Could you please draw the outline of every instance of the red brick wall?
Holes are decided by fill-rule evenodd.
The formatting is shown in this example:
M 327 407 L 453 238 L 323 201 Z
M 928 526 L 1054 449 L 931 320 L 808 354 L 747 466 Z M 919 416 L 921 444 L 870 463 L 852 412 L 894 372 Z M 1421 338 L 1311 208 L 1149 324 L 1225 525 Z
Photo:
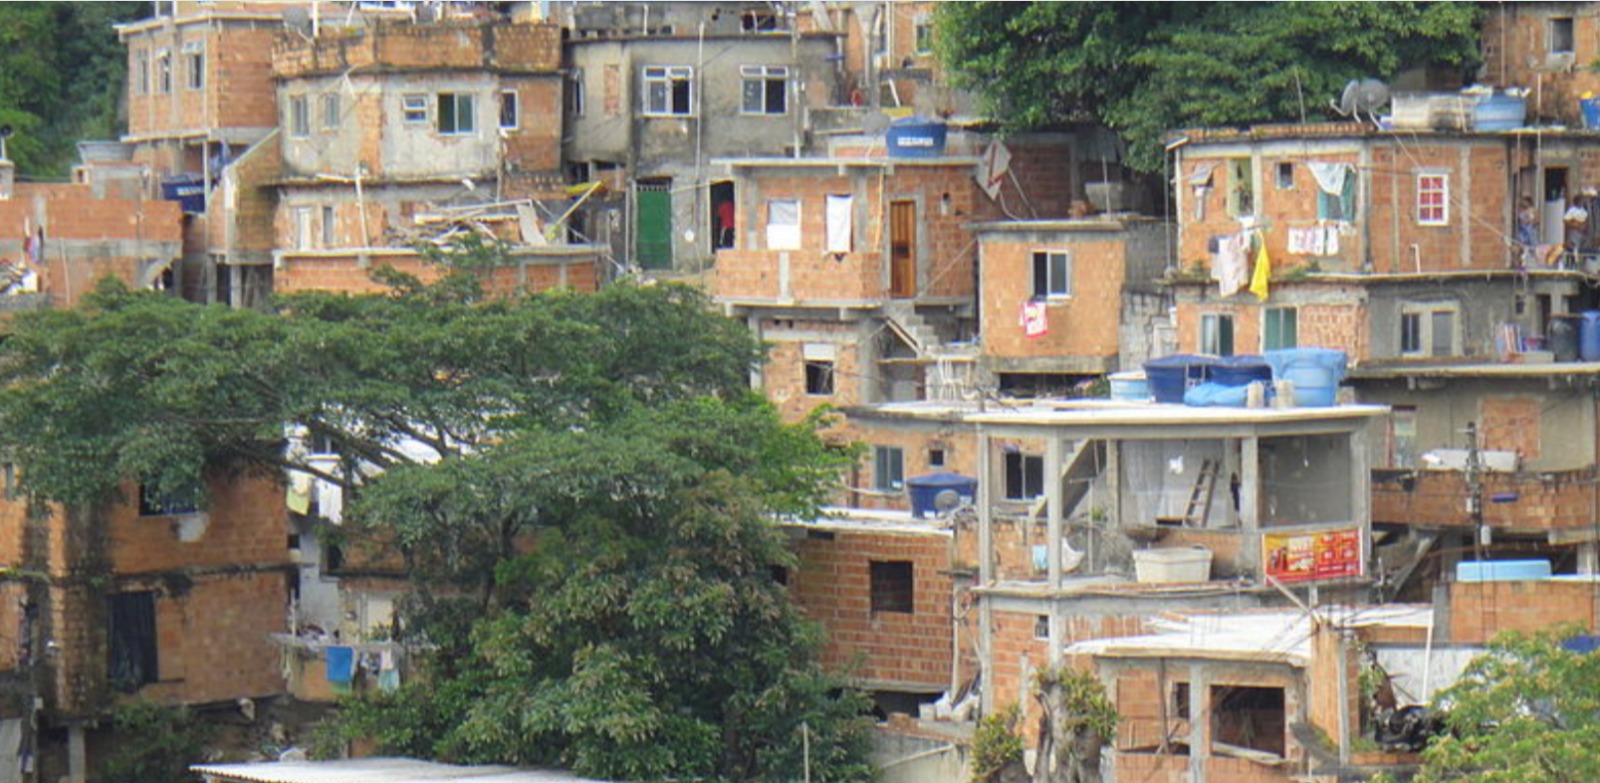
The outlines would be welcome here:
M 1507 581 L 1501 582 L 1451 583 L 1450 588 L 1450 640 L 1459 644 L 1478 644 L 1486 642 L 1502 631 L 1535 632 L 1563 624 L 1577 624 L 1591 631 L 1596 627 L 1596 588 L 1593 583 L 1554 581 Z
M 359 29 L 343 30 L 324 28 L 319 38 L 313 41 L 290 35 L 280 36 L 270 58 L 278 77 L 291 78 L 317 74 L 340 73 L 351 68 L 473 69 L 498 68 L 519 72 L 549 72 L 561 67 L 560 28 L 553 24 L 478 24 L 446 23 L 425 25 L 379 22 Z
M 763 391 L 788 421 L 797 421 L 823 403 L 839 407 L 861 404 L 868 399 L 868 390 L 864 388 L 871 368 L 863 366 L 860 346 L 855 343 L 858 333 L 856 325 L 821 322 L 807 323 L 805 329 L 830 339 L 788 340 L 769 340 L 768 360 L 762 371 Z M 804 352 L 805 343 L 826 342 L 835 346 L 833 377 L 833 393 L 828 395 L 807 394 Z M 763 328 L 771 328 L 773 321 L 764 321 Z
M 905 534 L 835 530 L 831 541 L 809 536 L 798 543 L 800 565 L 790 576 L 791 591 L 807 615 L 822 623 L 829 634 L 824 656 L 825 665 L 861 680 L 939 690 L 949 686 L 952 662 L 952 600 L 955 589 L 950 574 L 950 537 L 945 533 Z M 911 561 L 913 570 L 913 613 L 870 611 L 870 563 L 874 561 Z
M 1175 305 L 1177 312 L 1177 351 L 1183 353 L 1199 353 L 1202 315 L 1231 315 L 1234 325 L 1233 344 L 1234 354 L 1256 354 L 1262 351 L 1264 309 L 1278 307 L 1296 307 L 1298 345 L 1333 348 L 1346 351 L 1353 363 L 1368 357 L 1371 349 L 1370 317 L 1361 291 L 1355 286 L 1303 286 L 1289 281 L 1277 281 L 1271 285 L 1268 299 L 1263 303 L 1247 292 L 1225 299 L 1216 299 L 1214 284 L 1208 284 L 1209 290 L 1202 292 L 1181 291 Z M 1317 304 L 1304 303 L 1309 297 L 1315 297 Z M 1332 299 L 1341 299 L 1340 303 L 1327 303 Z
M 231 127 L 271 128 L 277 124 L 271 65 L 271 46 L 281 27 L 267 22 L 188 23 L 174 27 L 156 27 L 124 36 L 128 54 L 128 130 L 130 136 L 171 135 L 202 128 Z M 191 90 L 188 86 L 188 64 L 182 50 L 185 42 L 201 41 L 206 59 L 206 78 L 203 90 Z M 160 93 L 156 50 L 166 48 L 172 61 L 172 92 Z M 148 53 L 150 65 L 150 91 L 142 92 L 137 89 L 139 51 Z
M 440 270 L 413 255 L 374 256 L 367 267 L 362 267 L 353 255 L 330 256 L 290 256 L 278 269 L 274 277 L 274 291 L 281 292 L 312 290 L 339 291 L 349 293 L 374 293 L 386 291 L 386 287 L 371 279 L 371 272 L 386 264 L 428 282 L 439 279 Z M 485 286 L 491 293 L 510 293 L 517 290 L 538 291 L 560 287 L 562 271 L 559 265 L 530 265 L 526 268 L 526 283 L 522 279 L 522 272 L 513 266 L 494 270 Z M 577 291 L 593 291 L 598 289 L 598 265 L 596 259 L 575 257 L 566 266 L 565 286 Z
M 56 306 L 71 307 L 98 279 L 108 274 L 130 285 L 136 284 L 139 258 L 107 254 L 107 247 L 86 243 L 101 240 L 122 240 L 136 245 L 143 260 L 171 258 L 181 247 L 181 214 L 175 202 L 112 198 L 96 199 L 87 185 L 44 185 L 20 184 L 12 198 L 0 202 L 0 258 L 9 261 L 20 257 L 26 228 L 44 228 L 46 240 L 39 286 Z
M 1578 99 L 1583 92 L 1600 93 L 1600 75 L 1585 66 L 1600 57 L 1600 21 L 1593 6 L 1583 3 L 1550 3 L 1528 4 L 1513 3 L 1490 7 L 1482 26 L 1482 49 L 1485 62 L 1479 77 L 1484 84 L 1537 88 L 1527 97 L 1530 124 L 1538 117 L 1575 127 L 1582 127 Z M 1573 17 L 1574 50 L 1569 62 L 1577 67 L 1565 67 L 1566 62 L 1551 60 L 1547 55 L 1546 33 L 1550 16 Z
M 1588 528 L 1592 523 L 1593 470 L 1528 474 L 1484 473 L 1484 521 L 1490 527 L 1527 531 Z M 1465 508 L 1466 484 L 1460 471 L 1420 470 L 1407 480 L 1397 476 L 1380 476 L 1373 484 L 1373 522 L 1430 525 L 1469 526 L 1471 522 Z M 1498 493 L 1516 493 L 1518 500 L 1508 504 L 1490 503 L 1488 499 Z
M 1078 232 L 1061 232 L 1043 242 L 1007 242 L 1003 236 L 995 236 L 982 242 L 983 297 L 981 302 L 983 346 L 986 356 L 1006 358 L 1031 358 L 1069 355 L 1074 356 L 1116 357 L 1118 350 L 1122 286 L 1125 273 L 1126 245 L 1123 238 L 1109 232 L 1085 236 Z M 1045 300 L 1049 321 L 1049 334 L 1039 337 L 1025 337 L 1019 321 L 1022 304 L 1033 295 L 1033 252 L 1045 250 L 1067 250 L 1071 255 L 1071 297 Z
M 1542 400 L 1532 397 L 1487 397 L 1481 400 L 1481 421 L 1482 447 L 1487 449 L 1513 451 L 1519 454 L 1524 461 L 1537 459 L 1540 455 L 1540 441 L 1542 410 Z
M 181 542 L 176 535 L 177 518 L 168 516 L 140 516 L 134 503 L 116 506 L 107 514 L 111 567 L 118 574 L 142 574 L 184 568 L 220 567 L 244 564 L 289 565 L 287 538 L 290 531 L 283 488 L 273 479 L 237 477 L 232 480 L 220 478 L 210 481 L 208 519 L 203 535 L 193 542 Z M 136 499 L 137 487 L 128 487 L 127 494 Z

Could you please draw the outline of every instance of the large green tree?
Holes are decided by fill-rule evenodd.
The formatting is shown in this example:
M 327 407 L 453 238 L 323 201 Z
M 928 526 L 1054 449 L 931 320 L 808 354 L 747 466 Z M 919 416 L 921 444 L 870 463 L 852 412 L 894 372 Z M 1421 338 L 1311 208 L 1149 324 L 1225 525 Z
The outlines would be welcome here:
M 1449 2 L 1404 2 L 1250 3 L 977 2 L 939 4 L 936 47 L 957 85 L 976 90 L 993 117 L 1012 129 L 1033 129 L 1074 122 L 1098 122 L 1119 133 L 1126 143 L 1128 165 L 1145 172 L 1160 171 L 1162 133 L 1175 129 L 1329 117 L 1328 104 L 1349 80 L 1367 77 L 1390 78 L 1406 68 L 1425 66 L 1469 67 L 1478 59 L 1478 4 Z
M 307 294 L 283 298 L 272 313 L 207 307 L 106 282 L 77 310 L 20 314 L 0 344 L 0 445 L 20 467 L 22 487 L 37 498 L 92 510 L 123 500 L 134 482 L 158 496 L 191 498 L 218 475 L 313 473 L 350 489 L 346 527 L 404 555 L 418 590 L 400 626 L 408 639 L 434 651 L 427 676 L 387 696 L 351 704 L 345 731 L 371 737 L 392 751 L 453 760 L 558 763 L 604 777 L 775 780 L 792 776 L 810 734 L 812 771 L 819 781 L 865 778 L 861 701 L 819 669 L 817 629 L 799 615 L 773 573 L 793 564 L 774 518 L 816 511 L 826 484 L 850 457 L 817 437 L 815 420 L 789 426 L 747 386 L 762 350 L 743 325 L 716 314 L 702 294 L 680 286 L 615 284 L 593 294 L 554 292 L 525 297 L 485 298 L 467 271 L 430 285 L 392 273 L 386 295 Z M 285 442 L 289 422 L 360 470 L 330 470 L 311 464 Z M 477 245 L 459 267 L 472 270 L 501 250 Z
M 1469 781 L 1476 783 L 1586 783 L 1600 778 L 1600 653 L 1569 650 L 1562 642 L 1575 636 L 1571 628 L 1531 635 L 1509 634 L 1497 638 L 1486 653 L 1472 662 L 1459 682 L 1438 696 L 1449 732 L 1435 738 L 1423 754 L 1424 764 L 1417 783 Z

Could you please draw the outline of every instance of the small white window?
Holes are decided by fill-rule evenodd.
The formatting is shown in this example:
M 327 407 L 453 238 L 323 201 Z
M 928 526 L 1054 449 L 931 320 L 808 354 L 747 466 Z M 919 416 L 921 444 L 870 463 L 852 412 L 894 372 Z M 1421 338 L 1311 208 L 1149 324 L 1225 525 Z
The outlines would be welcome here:
M 1458 355 L 1457 345 L 1459 306 L 1452 302 L 1435 304 L 1421 303 L 1407 303 L 1402 305 L 1400 319 L 1399 349 L 1402 356 L 1450 357 Z
M 789 69 L 784 66 L 741 66 L 742 86 L 742 99 L 741 112 L 747 114 L 784 114 L 787 110 L 787 100 Z
M 799 200 L 774 200 L 768 202 L 767 247 L 772 250 L 792 250 L 799 249 L 801 245 L 800 223 L 801 219 L 801 209 Z
M 1417 175 L 1416 184 L 1416 220 L 1419 225 L 1447 225 L 1449 216 L 1448 206 L 1449 198 L 1449 177 L 1447 173 L 1439 172 L 1422 172 Z
M 338 129 L 340 123 L 340 95 L 336 92 L 329 92 L 322 95 L 322 128 L 326 130 Z
M 146 94 L 150 92 L 151 74 L 150 52 L 146 50 L 139 50 L 136 54 L 134 89 L 137 94 Z
M 205 84 L 205 54 L 200 42 L 191 42 L 184 45 L 184 57 L 186 69 L 186 85 L 189 90 L 201 90 Z
M 693 68 L 688 66 L 649 66 L 644 69 L 644 107 L 646 115 L 665 116 L 687 116 L 693 113 L 692 90 Z
M 161 49 L 157 51 L 156 64 L 157 85 L 159 92 L 164 94 L 172 92 L 172 72 L 171 57 L 168 49 Z
M 1201 319 L 1201 328 L 1199 349 L 1200 353 L 1221 356 L 1231 356 L 1234 352 L 1234 324 L 1232 314 L 1202 314 Z
M 312 229 L 313 213 L 311 207 L 296 207 L 293 214 L 295 243 L 296 249 L 305 250 L 311 248 L 313 235 Z
M 428 118 L 428 96 L 419 94 L 407 94 L 402 97 L 402 111 L 404 123 L 419 123 L 426 122 Z
M 290 136 L 295 137 L 307 137 L 310 133 L 310 122 L 308 98 L 303 94 L 289 97 L 290 119 Z
M 566 108 L 569 115 L 576 117 L 585 115 L 586 101 L 584 74 L 581 69 L 574 69 L 570 74 L 566 96 Z
M 1548 20 L 1547 33 L 1547 53 L 1551 55 L 1572 55 L 1575 49 L 1574 21 L 1572 17 L 1552 17 Z
M 1032 262 L 1033 298 L 1063 298 L 1070 297 L 1072 293 L 1071 277 L 1072 273 L 1071 253 L 1062 249 L 1053 251 L 1039 251 L 1034 253 Z
M 335 208 L 330 205 L 324 205 L 321 210 L 322 247 L 333 247 L 337 245 L 336 238 L 336 231 Z

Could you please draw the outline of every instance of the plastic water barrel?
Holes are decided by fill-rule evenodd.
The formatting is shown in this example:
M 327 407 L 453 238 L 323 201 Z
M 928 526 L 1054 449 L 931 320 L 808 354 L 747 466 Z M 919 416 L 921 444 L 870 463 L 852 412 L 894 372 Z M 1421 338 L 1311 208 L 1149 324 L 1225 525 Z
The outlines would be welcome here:
M 1579 349 L 1579 357 L 1582 361 L 1589 362 L 1600 361 L 1600 311 L 1591 311 L 1580 312 L 1581 322 L 1578 341 Z
M 1503 131 L 1524 127 L 1526 115 L 1526 99 L 1501 94 L 1488 97 L 1478 102 L 1474 107 L 1474 129 L 1480 131 Z
M 893 121 L 887 131 L 887 153 L 889 158 L 936 158 L 943 156 L 946 143 L 947 129 L 945 123 L 918 116 L 912 116 Z
M 938 515 L 937 500 L 939 493 L 945 490 L 952 490 L 970 503 L 976 500 L 978 479 L 954 473 L 934 473 L 921 476 L 908 478 L 905 482 L 910 498 L 913 517 L 922 518 Z
M 1231 387 L 1242 387 L 1258 381 L 1270 382 L 1273 378 L 1272 367 L 1263 357 L 1252 355 L 1237 355 L 1222 358 L 1216 361 L 1210 372 L 1210 382 Z
M 1264 355 L 1273 369 L 1275 379 L 1292 381 L 1296 405 L 1306 407 L 1328 407 L 1335 404 L 1337 389 L 1347 370 L 1347 356 L 1343 350 L 1312 347 L 1297 348 L 1269 351 Z
M 1576 317 L 1566 314 L 1551 316 L 1547 329 L 1548 346 L 1553 355 L 1554 360 L 1558 362 L 1575 362 L 1579 356 L 1579 325 Z
M 1185 392 L 1191 387 L 1208 381 L 1216 362 L 1212 358 L 1194 355 L 1177 354 L 1147 361 L 1144 365 L 1149 390 L 1157 403 L 1183 404 Z
M 1135 401 L 1148 401 L 1151 397 L 1149 384 L 1145 372 L 1121 372 L 1108 375 L 1111 399 Z
M 1582 115 L 1583 124 L 1586 129 L 1600 129 L 1600 98 L 1580 99 L 1580 107 Z

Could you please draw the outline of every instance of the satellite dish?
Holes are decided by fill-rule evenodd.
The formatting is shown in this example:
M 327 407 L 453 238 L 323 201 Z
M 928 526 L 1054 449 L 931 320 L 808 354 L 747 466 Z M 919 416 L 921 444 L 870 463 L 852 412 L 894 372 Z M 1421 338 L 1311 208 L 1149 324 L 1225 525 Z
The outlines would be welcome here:
M 1388 86 L 1378 79 L 1351 80 L 1344 89 L 1339 102 L 1333 108 L 1342 116 L 1355 116 L 1359 119 L 1362 113 L 1372 116 L 1380 107 L 1390 102 L 1390 92 Z
M 934 501 L 934 505 L 936 510 L 941 513 L 948 512 L 960 506 L 963 501 L 962 496 L 956 491 L 952 489 L 944 489 L 935 494 Z
M 285 27 L 296 31 L 307 37 L 312 33 L 312 24 L 308 9 L 302 6 L 292 5 L 284 8 L 282 12 L 282 20 Z
M 890 125 L 891 119 L 888 115 L 880 111 L 872 111 L 865 114 L 862 119 L 862 123 L 863 129 L 866 133 L 875 135 L 884 133 Z

